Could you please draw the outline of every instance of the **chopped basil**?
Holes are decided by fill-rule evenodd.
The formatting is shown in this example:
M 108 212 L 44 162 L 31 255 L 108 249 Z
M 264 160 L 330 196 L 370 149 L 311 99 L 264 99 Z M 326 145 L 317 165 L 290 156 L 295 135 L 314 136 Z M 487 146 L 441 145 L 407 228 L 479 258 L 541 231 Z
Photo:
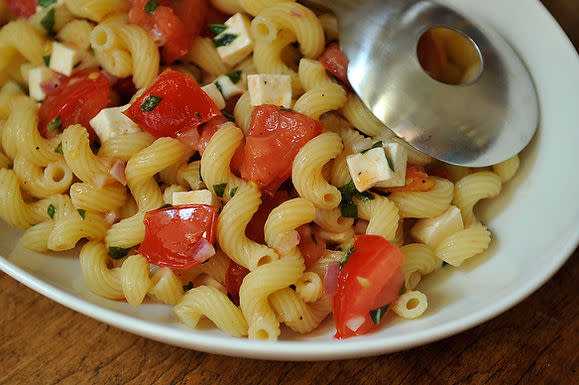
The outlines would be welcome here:
M 208 26 L 209 31 L 215 36 L 216 36 L 220 34 L 228 28 L 228 26 L 224 24 L 218 23 L 213 23 Z
M 161 97 L 153 95 L 149 95 L 143 102 L 139 108 L 143 111 L 149 112 L 154 110 L 159 103 L 163 100 Z
M 212 40 L 215 47 L 219 47 L 226 46 L 232 43 L 238 36 L 234 34 L 224 33 L 226 34 L 222 34 Z
M 77 209 L 77 210 L 79 214 L 82 218 L 84 221 L 86 214 L 86 210 L 82 209 Z
M 442 262 L 442 267 L 448 266 L 449 264 L 445 261 Z
M 387 154 L 385 156 L 389 167 L 391 171 L 395 172 L 393 163 L 391 159 L 389 158 Z
M 54 29 L 55 19 L 55 14 L 54 7 L 47 12 L 47 14 L 41 19 L 40 24 L 42 25 L 49 35 L 54 35 L 55 33 Z
M 230 198 L 233 198 L 235 195 L 238 189 L 238 186 L 230 190 Z
M 167 204 L 163 204 L 160 208 L 159 206 L 159 209 L 163 209 L 173 207 L 173 205 L 168 203 L 165 203 Z
M 225 97 L 223 89 L 221 85 L 218 81 L 216 81 L 214 82 L 217 88 L 221 94 Z
M 183 286 L 183 291 L 186 292 L 194 288 L 193 282 L 190 281 L 188 284 L 184 285 Z
M 150 16 L 152 16 L 154 12 L 159 5 L 160 4 L 156 1 L 154 0 L 150 0 L 145 4 L 144 8 L 145 12 Z
M 399 295 L 399 296 L 405 294 L 406 292 L 406 287 L 404 282 L 400 290 Z
M 235 117 L 224 109 L 220 111 L 224 116 L 226 118 L 230 121 L 233 122 L 235 121 Z
M 120 259 L 126 256 L 131 249 L 131 247 L 127 248 L 118 247 L 114 246 L 110 246 L 109 248 L 109 252 L 108 253 L 111 258 L 117 260 L 115 259 Z
M 350 257 L 351 253 L 355 251 L 354 246 L 350 246 L 346 251 L 343 256 L 340 262 L 340 268 L 341 270 Z
M 50 204 L 47 208 L 47 214 L 51 217 L 49 218 L 54 219 L 54 216 L 56 212 L 56 207 L 52 204 Z
M 370 311 L 370 316 L 375 325 L 379 324 L 382 319 L 386 313 L 388 308 L 389 308 L 390 304 L 388 304 L 378 308 Z
M 50 62 L 51 56 L 52 55 L 45 55 L 47 56 L 43 56 L 43 60 L 46 66 L 48 67 Z
M 371 147 L 367 149 L 362 151 L 361 153 L 363 154 L 367 152 L 372 149 L 377 148 L 383 147 L 383 142 L 381 141 L 377 141 L 379 142 L 374 143 Z
M 240 81 L 242 72 L 241 70 L 236 70 L 238 71 L 233 71 L 226 74 L 227 77 L 235 84 L 236 84 Z
M 311 234 L 311 238 L 313 242 L 317 247 L 318 244 L 317 239 L 314 233 L 312 232 Z
M 280 110 L 283 111 L 287 111 L 291 112 L 295 111 L 290 108 L 285 107 L 282 105 L 281 107 L 280 105 Z
M 224 193 L 227 186 L 227 183 L 223 183 L 219 184 L 213 185 L 213 189 L 215 193 L 218 197 L 222 198 Z
M 200 120 L 202 120 L 202 117 L 200 113 L 199 112 L 195 112 L 195 116 Z
M 199 164 L 199 177 L 201 182 L 204 182 L 203 179 L 201 171 L 201 164 Z
M 59 143 L 57 147 L 55 148 L 54 152 L 58 153 L 62 155 L 63 155 L 62 143 Z
M 78 61 L 78 62 L 74 64 L 73 69 L 75 69 L 79 67 L 82 63 L 82 61 Z
M 60 130 L 62 126 L 62 121 L 60 116 L 57 116 L 51 121 L 47 124 L 47 131 L 51 131 Z
M 55 3 L 56 3 L 57 0 L 38 0 L 38 5 L 42 7 L 43 8 L 47 8 L 51 5 Z
M 349 183 L 343 186 L 339 187 L 342 198 L 339 206 L 341 210 L 343 217 L 353 218 L 357 218 L 357 207 L 353 200 L 355 198 L 362 201 L 373 200 L 374 196 L 368 192 L 358 192 L 352 180 Z
M 356 205 L 351 201 L 347 202 L 344 202 L 340 203 L 341 215 L 342 217 L 347 218 L 358 218 L 358 210 Z

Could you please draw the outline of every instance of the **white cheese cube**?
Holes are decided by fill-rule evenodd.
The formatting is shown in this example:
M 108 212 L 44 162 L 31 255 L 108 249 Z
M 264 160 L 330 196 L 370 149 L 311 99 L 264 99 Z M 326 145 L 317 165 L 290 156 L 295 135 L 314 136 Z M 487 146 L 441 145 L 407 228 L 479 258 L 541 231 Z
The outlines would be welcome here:
M 73 70 L 80 65 L 84 55 L 83 56 L 84 52 L 77 50 L 57 42 L 54 42 L 52 48 L 52 53 L 50 59 L 49 68 L 57 72 L 65 75 L 70 76 Z
M 236 13 L 225 22 L 227 28 L 213 39 L 217 46 L 217 51 L 224 63 L 230 66 L 233 66 L 239 63 L 249 56 L 253 50 L 253 40 L 250 33 L 250 22 L 247 16 L 240 13 Z
M 183 192 L 173 192 L 172 199 L 173 205 L 203 204 L 210 205 L 219 208 L 221 204 L 221 202 L 211 191 L 206 189 L 200 190 L 195 190 Z
M 234 83 L 229 76 L 225 75 L 221 75 L 213 82 L 221 93 L 223 95 L 224 99 L 228 99 L 233 96 L 238 95 L 245 93 L 246 89 L 241 81 Z
M 42 101 L 46 96 L 43 90 L 42 91 L 41 83 L 49 80 L 56 77 L 57 75 L 55 72 L 45 67 L 33 67 L 28 72 L 28 83 L 29 95 L 33 98 L 38 101 Z
M 250 102 L 252 106 L 256 106 L 264 104 L 273 104 L 279 106 L 284 106 L 288 108 L 291 106 L 292 98 L 291 78 L 289 75 L 269 74 L 259 74 L 255 75 L 247 75 L 248 88 L 250 96 Z
M 378 187 L 387 187 L 404 186 L 406 183 L 406 171 L 408 155 L 407 149 L 401 144 L 396 142 L 384 143 L 383 147 L 390 166 L 394 173 L 394 175 L 391 179 L 379 182 L 375 185 Z
M 361 153 L 349 155 L 346 159 L 351 177 L 357 190 L 361 192 L 367 190 L 372 187 L 377 183 L 381 181 L 389 180 L 395 177 L 394 173 L 390 168 L 383 147 L 376 147 Z
M 214 101 L 216 105 L 220 110 L 225 108 L 226 104 L 223 96 L 215 84 L 216 83 L 210 83 L 206 85 L 202 87 L 201 87 L 206 94 Z
M 140 132 L 142 131 L 138 125 L 125 115 L 122 112 L 131 106 L 129 104 L 124 106 L 114 107 L 102 109 L 95 117 L 90 120 L 90 124 L 99 138 L 101 143 L 103 143 L 113 137 L 119 136 L 124 134 Z
M 421 219 L 417 221 L 410 231 L 411 236 L 418 241 L 424 243 L 433 249 L 435 249 L 444 239 L 453 234 L 464 229 L 461 213 L 457 207 L 453 205 L 440 216 L 432 218 Z

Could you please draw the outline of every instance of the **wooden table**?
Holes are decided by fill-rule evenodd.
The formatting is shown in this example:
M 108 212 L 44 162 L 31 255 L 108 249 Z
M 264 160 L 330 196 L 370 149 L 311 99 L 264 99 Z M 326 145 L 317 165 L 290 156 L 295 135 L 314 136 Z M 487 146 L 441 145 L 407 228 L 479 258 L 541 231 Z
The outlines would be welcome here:
M 579 384 L 579 303 L 578 298 L 579 254 L 578 249 L 557 275 L 529 298 L 502 315 L 480 326 L 441 341 L 407 351 L 378 357 L 334 362 L 298 363 L 247 360 L 207 354 L 173 347 L 124 332 L 70 310 L 36 293 L 0 272 L 0 384 L 122 384 L 160 384 L 175 383 L 198 384 L 395 384 L 450 383 L 544 384 Z M 579 0 L 542 0 L 563 26 L 577 47 L 579 42 Z

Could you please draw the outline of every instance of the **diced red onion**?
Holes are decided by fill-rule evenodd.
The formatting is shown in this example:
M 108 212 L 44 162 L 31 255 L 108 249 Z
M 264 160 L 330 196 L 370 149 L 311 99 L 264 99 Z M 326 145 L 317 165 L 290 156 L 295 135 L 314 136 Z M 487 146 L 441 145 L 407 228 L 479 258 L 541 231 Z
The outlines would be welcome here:
M 189 148 L 193 149 L 197 149 L 197 147 L 199 143 L 199 133 L 197 128 L 194 128 L 179 134 L 178 135 L 177 139 L 179 140 Z
M 326 273 L 324 277 L 324 293 L 331 295 L 335 294 L 337 287 L 339 270 L 339 263 L 334 261 L 329 263 L 327 267 Z
M 115 159 L 109 171 L 110 175 L 116 180 L 120 182 L 122 185 L 126 186 L 127 180 L 126 182 L 125 165 L 120 159 Z
M 54 92 L 61 85 L 61 81 L 58 76 L 55 76 L 51 78 L 40 83 L 40 87 L 43 92 L 48 95 Z
M 293 10 L 291 10 L 290 13 L 290 15 L 296 17 L 301 18 L 303 16 L 300 12 Z
M 365 321 L 365 318 L 362 316 L 356 316 L 346 321 L 346 326 L 351 330 L 355 332 L 360 328 Z
M 199 263 L 203 263 L 211 257 L 216 253 L 215 249 L 211 243 L 205 238 L 201 238 L 196 248 L 193 252 L 192 259 Z

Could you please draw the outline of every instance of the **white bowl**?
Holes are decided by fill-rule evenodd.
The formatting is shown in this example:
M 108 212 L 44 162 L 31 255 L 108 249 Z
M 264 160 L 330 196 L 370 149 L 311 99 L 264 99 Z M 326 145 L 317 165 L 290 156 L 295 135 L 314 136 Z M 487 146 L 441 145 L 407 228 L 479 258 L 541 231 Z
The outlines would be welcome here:
M 455 334 L 479 324 L 509 309 L 536 290 L 558 270 L 575 248 L 579 239 L 579 128 L 579 60 L 575 50 L 560 28 L 540 3 L 534 0 L 461 0 L 445 1 L 465 14 L 495 28 L 515 47 L 526 63 L 536 83 L 540 101 L 541 123 L 535 138 L 521 156 L 521 167 L 515 179 L 506 184 L 498 199 L 482 203 L 478 213 L 492 231 L 494 237 L 490 250 L 457 268 L 445 268 L 427 278 L 419 287 L 429 297 L 429 308 L 422 318 L 411 321 L 390 319 L 381 330 L 373 334 L 341 341 L 333 339 L 333 324 L 328 319 L 321 329 L 307 336 L 299 336 L 285 330 L 277 343 L 232 338 L 205 323 L 202 330 L 191 330 L 178 323 L 169 306 L 147 304 L 135 309 L 125 303 L 109 301 L 93 295 L 83 281 L 76 253 L 43 255 L 28 251 L 17 245 L 20 232 L 0 223 L 0 269 L 36 291 L 64 305 L 89 316 L 133 333 L 178 346 L 209 352 L 252 358 L 288 360 L 318 360 L 360 357 L 396 351 L 427 343 Z

